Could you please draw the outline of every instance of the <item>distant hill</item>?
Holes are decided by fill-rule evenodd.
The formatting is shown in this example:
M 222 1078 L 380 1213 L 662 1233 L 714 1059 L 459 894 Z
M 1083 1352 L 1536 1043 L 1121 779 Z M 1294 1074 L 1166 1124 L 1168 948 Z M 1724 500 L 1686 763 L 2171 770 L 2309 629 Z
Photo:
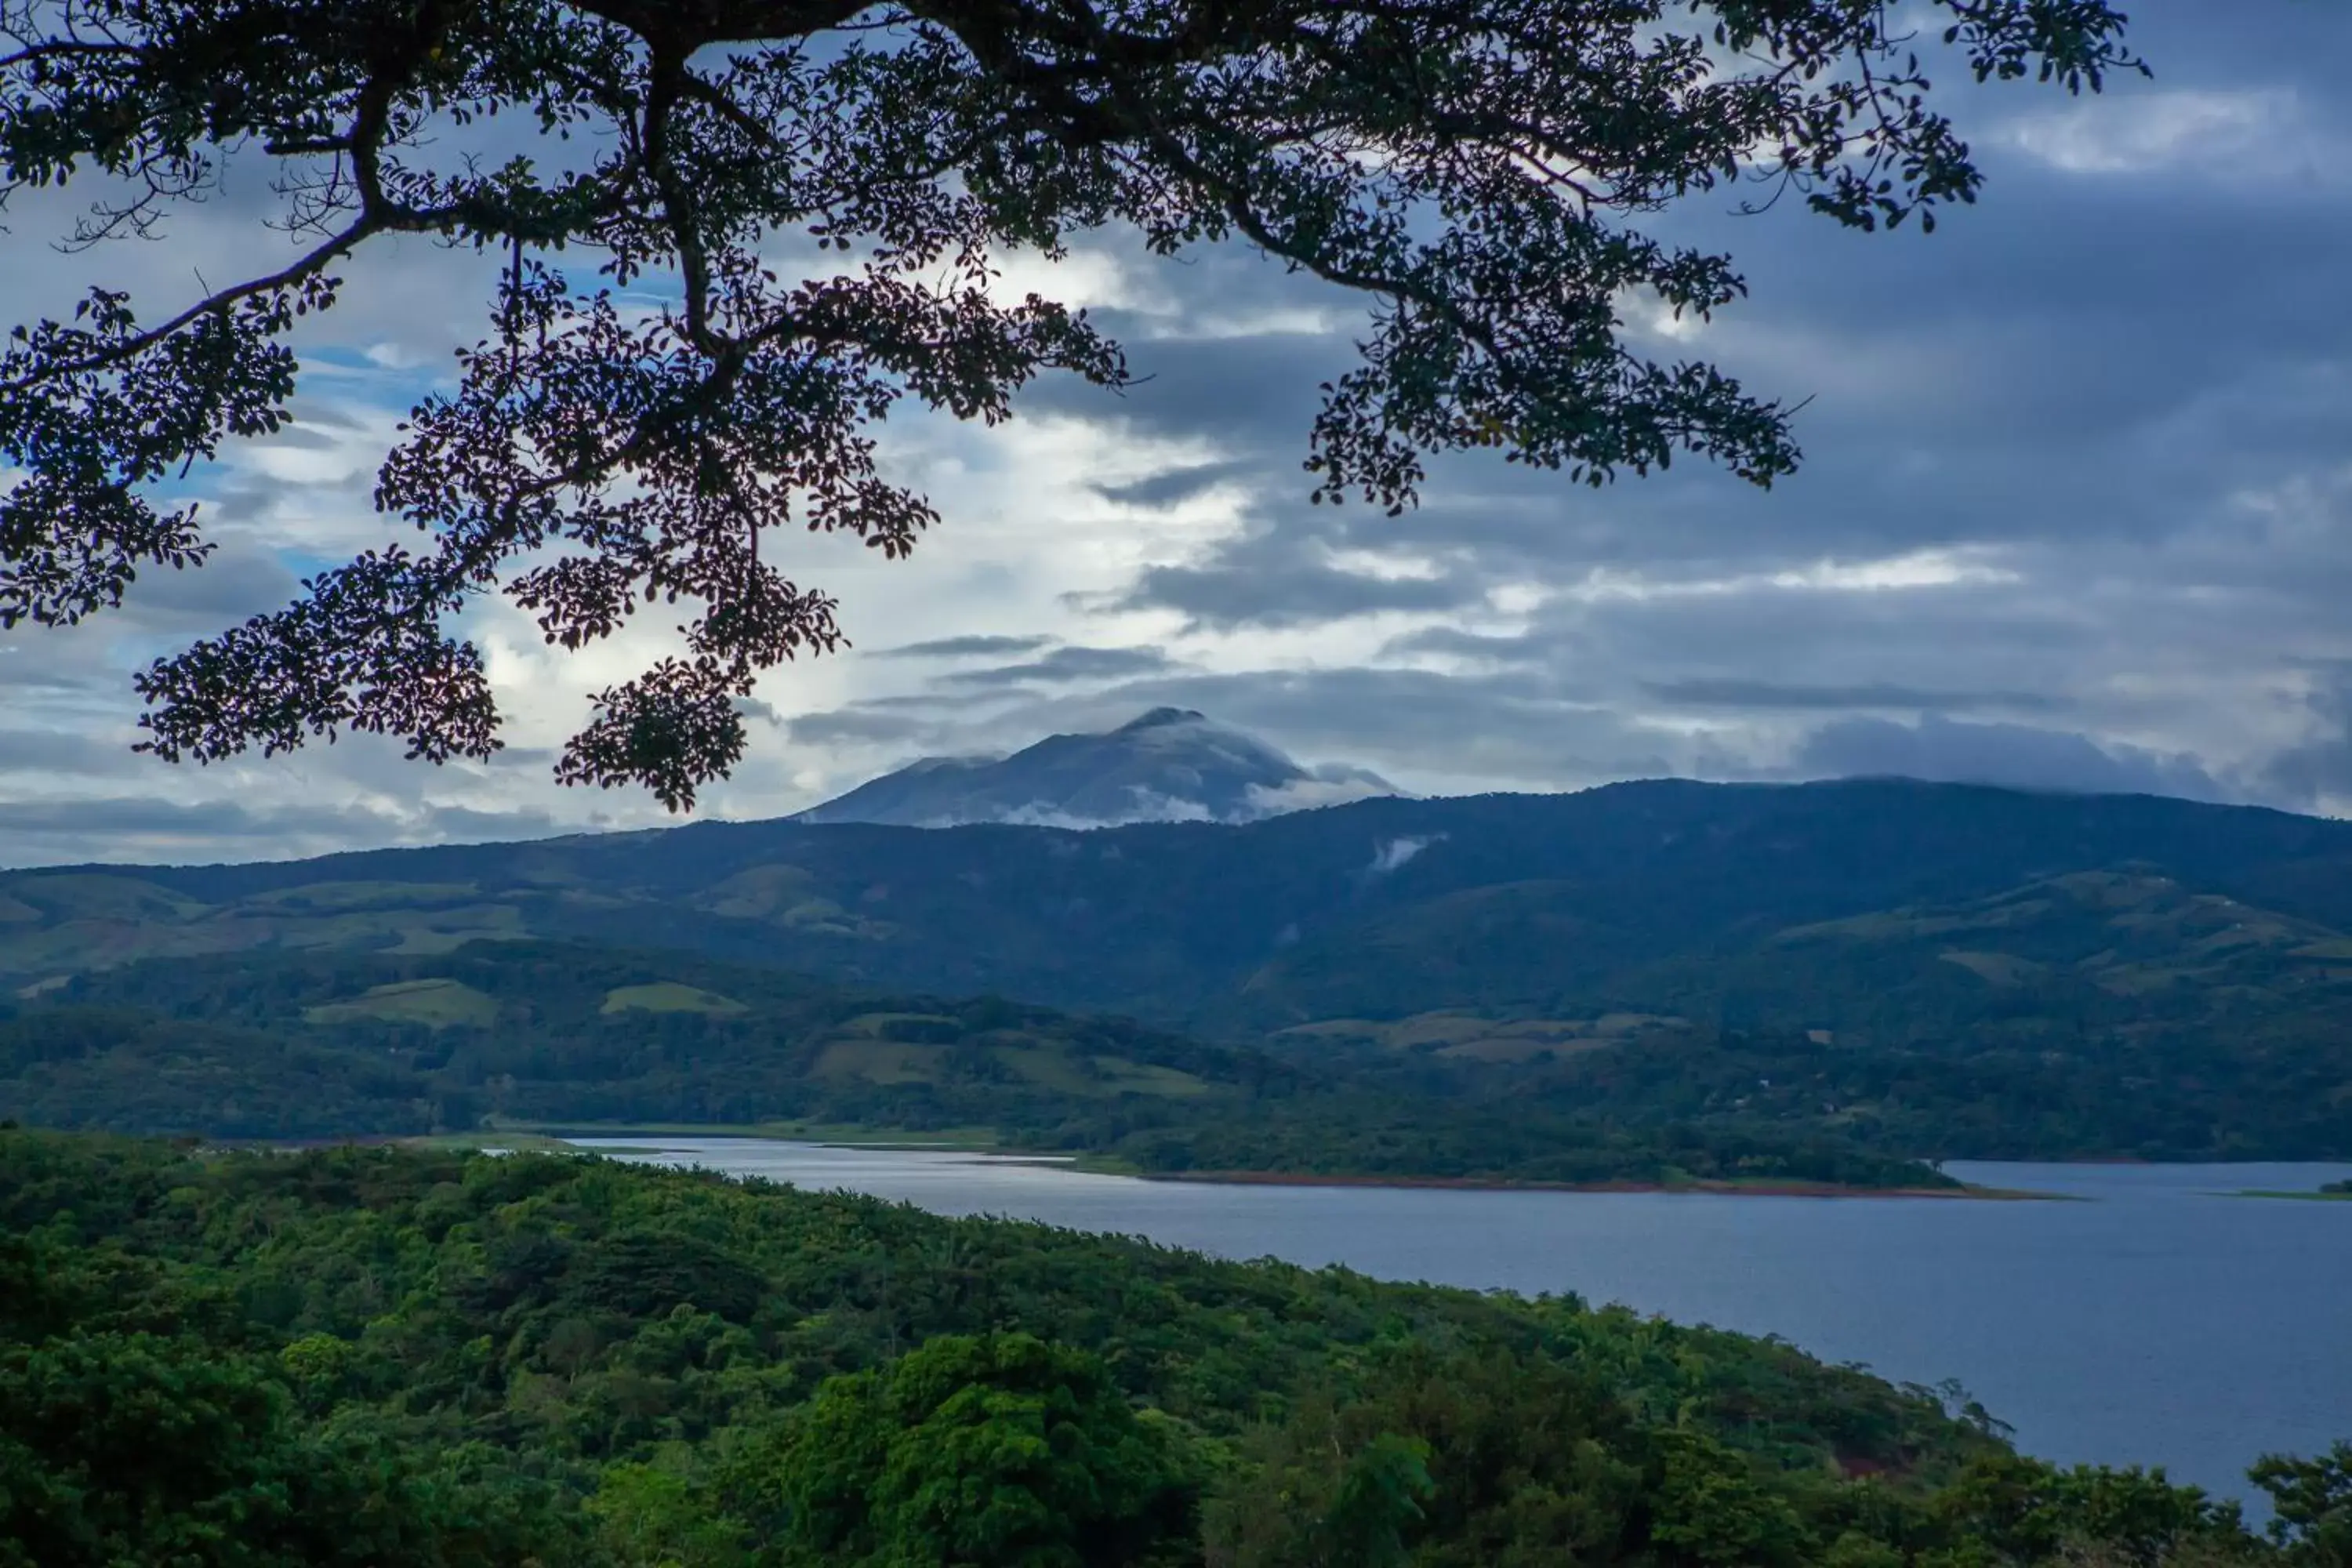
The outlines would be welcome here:
M 1397 792 L 1374 773 L 1345 766 L 1308 771 L 1262 740 L 1188 710 L 1160 707 L 1108 733 L 1056 734 L 1005 758 L 927 757 L 799 815 L 807 823 L 873 823 L 928 827 L 997 822 L 1066 827 L 1094 827 L 1157 821 L 1244 822 L 1305 806 Z
M 471 1129 L 480 1121 L 741 1123 L 791 1120 L 924 1130 L 1054 1128 L 1117 1102 L 1234 1102 L 1297 1087 L 1299 1073 L 1256 1052 L 1208 1046 L 1142 1026 L 1003 1002 L 877 995 L 774 970 L 713 963 L 688 955 L 508 941 L 429 956 L 252 952 L 227 962 L 152 962 L 99 973 L 0 1008 L 0 1097 L 13 1115 L 42 1124 L 255 1138 Z
M 2352 931 L 2352 823 L 2142 796 L 2083 796 L 1884 780 L 1784 786 L 1667 782 L 1619 784 L 1572 795 L 1376 800 L 1240 825 L 1146 824 L 1087 833 L 1002 825 L 942 829 L 774 821 L 215 867 L 77 867 L 0 873 L 0 979 L 32 984 L 142 957 L 204 955 L 258 947 L 436 952 L 477 939 L 534 937 L 666 945 L 898 990 L 1003 994 L 1240 1035 L 1348 1016 L 1397 1018 L 1438 1008 L 1502 1010 L 1605 1001 L 1630 1012 L 1703 1005 L 1702 973 L 1724 976 L 1726 1005 L 1780 1008 L 1770 983 L 1796 962 L 1860 975 L 1900 931 L 1936 982 L 1990 997 L 2012 994 L 1999 959 L 1943 961 L 1944 949 L 2057 965 L 2056 931 L 2099 942 L 2065 962 L 2093 961 L 2114 941 L 2096 900 L 1966 909 L 2090 872 L 2194 900 L 2223 898 L 2255 912 L 2284 970 L 2333 973 L 2326 933 Z M 2134 963 L 2154 963 L 2157 942 L 2184 943 L 2184 984 L 2205 973 L 2188 950 L 2214 934 L 2178 921 L 2135 934 Z M 1861 1027 L 1833 996 L 1808 1026 Z M 1975 922 L 1946 942 L 1922 921 Z
M 625 1126 L 759 1127 L 819 1136 L 845 1131 L 933 1134 L 1089 1154 L 1137 1169 L 1585 1183 L 1796 1182 L 1868 1187 L 1951 1184 L 1921 1163 L 1794 1117 L 1583 1115 L 1566 1106 L 1496 1108 L 1473 1094 L 1430 1095 L 1370 1074 L 1287 1062 L 1258 1049 L 1212 1046 L 1121 1019 L 1083 1016 L 1001 1000 L 887 996 L 677 953 L 496 941 L 430 956 L 251 952 L 225 960 L 144 961 L 0 1002 L 0 1118 L 41 1126 L 268 1140 Z
M 1240 825 L 1148 824 L 1087 833 L 997 825 L 941 829 L 780 821 L 216 868 L 74 868 L 0 875 L 0 984 L 31 992 L 129 961 L 291 949 L 423 959 L 477 940 L 653 944 L 816 976 L 871 993 L 1012 996 L 1265 1047 L 1400 1092 L 1580 1109 L 1693 1095 L 1713 1113 L 1832 1118 L 1914 1152 L 2352 1152 L 2352 825 L 2249 808 L 1882 780 L 1787 786 L 1633 783 L 1570 795 L 1376 800 Z M 1745 1087 L 1717 1068 L 1759 1051 L 1755 1071 Z M 1633 1069 L 1677 1061 L 1672 1086 Z

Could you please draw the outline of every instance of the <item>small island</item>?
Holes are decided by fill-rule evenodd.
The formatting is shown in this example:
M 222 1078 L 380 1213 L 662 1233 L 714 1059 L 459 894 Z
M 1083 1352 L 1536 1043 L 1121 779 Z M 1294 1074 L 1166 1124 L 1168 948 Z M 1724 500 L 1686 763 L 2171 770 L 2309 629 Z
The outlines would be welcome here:
M 1170 1172 L 1118 1171 L 1149 1180 L 1225 1184 L 1554 1192 L 1587 1194 L 1668 1194 L 1819 1198 L 1951 1198 L 2008 1200 L 2046 1200 L 2058 1194 L 1964 1184 L 1931 1172 L 1937 1179 L 1907 1184 L 1813 1180 L 1798 1177 L 1698 1177 L 1673 1170 L 1652 1176 L 1598 1178 L 1580 1181 L 1515 1178 L 1507 1174 L 1461 1175 L 1365 1174 L 1309 1170 L 1258 1171 L 1243 1169 Z
M 2352 1178 L 2324 1184 L 2313 1191 L 2250 1190 L 2243 1191 L 2235 1195 L 2249 1197 L 2290 1199 L 2294 1200 L 2352 1202 Z

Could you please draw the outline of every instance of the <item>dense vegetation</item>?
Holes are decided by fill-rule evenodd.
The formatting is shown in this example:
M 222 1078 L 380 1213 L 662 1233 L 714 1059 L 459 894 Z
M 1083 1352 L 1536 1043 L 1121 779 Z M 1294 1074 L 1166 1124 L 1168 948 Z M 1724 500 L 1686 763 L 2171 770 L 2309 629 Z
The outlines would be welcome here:
M 1259 1050 L 1212 1047 L 1133 1024 L 1005 1003 L 870 997 L 772 971 L 573 946 L 501 942 L 427 958 L 252 954 L 232 963 L 148 963 L 84 977 L 0 1007 L 0 1111 L 35 1124 L 258 1140 L 421 1132 L 505 1126 L 805 1124 L 976 1133 L 1022 1146 L 1090 1152 L 1152 1172 L 1257 1171 L 1562 1182 L 1768 1179 L 1874 1186 L 1940 1184 L 1933 1171 L 1834 1136 L 1776 1128 L 1749 1118 L 1580 1114 L 1564 1110 L 1515 1115 L 1285 1063 Z
M 1577 1041 L 1559 1055 L 1513 1060 L 1450 1054 L 1441 1032 L 1430 1046 L 1403 1048 L 1320 1034 L 1302 1057 L 1391 1094 L 1438 1097 L 1468 1111 L 1527 1120 L 1552 1114 L 1655 1126 L 1751 1127 L 1785 1136 L 1801 1132 L 1888 1153 L 1938 1159 L 2327 1160 L 2352 1157 L 2352 1033 L 2338 1026 L 2290 1040 L 2223 1031 L 2153 1042 L 2125 1039 L 2070 1049 L 1973 1032 L 1951 1041 L 1887 1043 L 1788 1030 L 1654 1029 L 1624 1041 Z M 1452 1020 L 1419 1020 L 1419 1027 L 1436 1034 Z
M 1149 1245 L 583 1159 L 351 1149 L 289 1155 L 218 1155 L 158 1143 L 0 1130 L 0 1563 L 239 1564 L 1697 1564 L 2297 1563 L 2352 1563 L 2352 1449 L 2257 1472 L 2279 1503 L 2275 1541 L 2245 1531 L 2233 1509 L 2139 1472 L 2059 1471 L 2012 1454 L 1980 1412 L 1813 1362 L 1789 1347 L 1580 1305 L 1375 1284 L 1344 1271 L 1215 1263 Z
M 1371 801 L 1241 826 L 1146 825 L 1087 833 L 1001 826 L 934 830 L 850 824 L 706 823 L 672 831 L 350 854 L 273 865 L 45 869 L 0 874 L 0 974 L 32 982 L 146 956 L 201 956 L 260 946 L 425 952 L 475 937 L 543 936 L 677 947 L 908 993 L 1006 994 L 1061 1006 L 1120 1012 L 1224 1037 L 1344 1016 L 1391 1018 L 1439 1008 L 1553 1008 L 1581 1000 L 1653 1013 L 1703 1005 L 1686 964 L 1761 958 L 1727 994 L 1728 1024 L 1757 1026 L 1785 1010 L 1769 990 L 1786 931 L 1808 932 L 1798 1024 L 1861 1030 L 1887 974 L 1843 971 L 1910 948 L 1956 996 L 2011 994 L 1985 974 L 1937 955 L 2001 948 L 2023 931 L 2042 948 L 2019 956 L 2052 969 L 2130 938 L 2140 960 L 2231 956 L 2219 931 L 2174 922 L 2142 938 L 2083 896 L 2049 906 L 2037 928 L 1975 906 L 2079 873 L 2126 873 L 2242 906 L 2220 925 L 2260 916 L 2258 952 L 2326 979 L 2344 955 L 2296 954 L 2352 930 L 2352 824 L 2148 797 L 2068 796 L 1891 781 L 1750 787 L 1667 781 L 1558 795 Z M 1979 929 L 1938 947 L 1925 930 L 1850 928 L 1857 941 L 1817 942 L 1822 923 L 1965 906 Z M 1634 977 L 1672 963 L 1654 997 Z M 2108 938 L 2066 952 L 2050 937 Z
M 711 824 L 665 833 L 347 856 L 278 866 L 25 872 L 0 878 L 0 972 L 34 986 L 145 958 L 202 958 L 266 947 L 428 956 L 476 941 L 544 937 L 672 948 L 817 975 L 877 996 L 988 994 L 1137 1016 L 1204 1038 L 1266 1047 L 1311 1078 L 1342 1075 L 1387 1100 L 1437 1097 L 1619 1122 L 1797 1125 L 1899 1155 L 2352 1156 L 2352 825 L 2142 797 L 2071 797 L 1885 781 L 1796 787 L 1636 784 L 1566 796 L 1371 802 L 1241 826 L 1158 825 L 1081 834 L 1034 828 Z M 1046 1124 L 998 1100 L 965 1119 Z M 706 1026 L 639 1012 L 645 1035 Z M 498 1097 L 469 1082 L 454 1088 L 488 1110 Z M 777 1080 L 752 1073 L 753 1091 L 773 1105 Z M 630 1094 L 668 1094 L 657 1077 L 632 1083 Z M 742 1119 L 713 1103 L 691 1119 Z
M 718 823 L 664 833 L 346 856 L 293 865 L 26 872 L 0 877 L 0 967 L 24 994 L 1 1032 L 0 1111 L 53 1123 L 256 1136 L 467 1127 L 481 1120 L 736 1123 L 773 1119 L 973 1129 L 1165 1168 L 1244 1167 L 1580 1180 L 1592 1173 L 1870 1176 L 1867 1162 L 1976 1157 L 2344 1158 L 2352 1143 L 2352 825 L 2141 797 L 2064 797 L 1887 781 L 1785 788 L 1636 784 L 1568 796 L 1376 802 L 1240 826 L 1164 825 L 1095 832 Z M 997 1002 L 908 1000 L 982 993 L 1137 1016 L 1154 1028 Z M 550 955 L 549 940 L 673 948 L 673 957 Z M 397 998 L 370 990 L 439 979 L 458 984 Z

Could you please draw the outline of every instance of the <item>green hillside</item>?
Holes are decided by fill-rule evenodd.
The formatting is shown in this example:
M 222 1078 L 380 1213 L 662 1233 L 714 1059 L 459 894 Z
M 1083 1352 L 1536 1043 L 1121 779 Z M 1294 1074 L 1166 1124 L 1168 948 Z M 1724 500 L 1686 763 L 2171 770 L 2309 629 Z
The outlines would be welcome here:
M 1286 1055 L 1460 1100 L 1651 1116 L 1731 1116 L 1811 1125 L 1916 1156 L 1990 1158 L 2323 1159 L 2352 1152 L 2352 946 L 2332 929 L 2144 875 L 2076 872 L 1981 900 L 1912 907 L 1749 934 L 1737 944 L 1559 984 L 1546 995 L 1484 1009 L 1329 1018 L 1276 1032 L 1269 1043 Z
M 861 1121 L 902 1127 L 1045 1126 L 1117 1100 L 1231 1100 L 1292 1085 L 1297 1075 L 1258 1054 L 1208 1046 L 1121 1020 L 1082 1017 L 993 1000 L 950 1002 L 880 997 L 775 972 L 663 954 L 519 942 L 478 944 L 440 956 L 250 953 L 222 961 L 151 961 L 82 976 L 17 999 L 0 1017 L 16 1072 L 0 1100 L 26 1121 L 237 1137 L 301 1136 L 471 1127 L 478 1121 Z M 310 1068 L 299 1087 L 286 1082 L 297 1062 Z
M 2311 1460 L 2264 1459 L 2252 1474 L 2282 1503 L 2275 1542 L 2247 1531 L 2237 1509 L 2139 1470 L 2063 1469 L 2016 1455 L 1991 1419 L 1956 1392 L 1899 1387 L 1769 1342 L 1548 1299 L 1377 1283 L 1343 1270 L 1217 1262 L 1145 1243 L 576 1157 L 351 1149 L 267 1157 L 0 1129 L 0 1553 L 21 1564 L 188 1563 L 442 1568 L 564 1563 L 589 1568 L 784 1568 L 951 1561 L 1125 1568 L 1593 1563 L 1647 1568 L 2159 1563 L 2325 1568 L 2338 1561 L 2350 1447 Z M 988 1543 L 985 1553 L 935 1549 L 945 1531 Z
M 1708 955 L 1779 931 L 1908 908 L 1988 900 L 2080 871 L 2152 877 L 2336 932 L 2352 929 L 2352 824 L 2146 797 L 2064 796 L 1892 781 L 1790 786 L 1633 784 L 1568 795 L 1371 801 L 1242 826 L 1148 825 L 1087 833 L 1000 826 L 940 830 L 767 821 L 511 844 L 373 852 L 244 867 L 38 869 L 0 876 L 0 973 L 25 984 L 144 956 L 197 955 L 257 947 L 440 953 L 478 938 L 531 936 L 671 946 L 904 990 L 1004 994 L 1223 1030 L 1275 1028 L 1316 1017 L 1525 1004 L 1680 954 Z
M 990 998 L 960 1001 L 886 996 L 683 955 L 517 942 L 480 943 L 444 955 L 279 954 L 146 962 L 73 978 L 0 1005 L 0 1114 L 35 1125 L 269 1140 L 646 1125 L 844 1130 L 938 1135 L 1090 1155 L 1149 1172 L 1315 1174 L 1563 1183 L 1807 1183 L 1864 1187 L 1952 1185 L 1909 1157 L 1793 1120 L 1776 1124 L 1740 1114 L 1664 1120 L 1636 1109 L 1594 1116 L 1568 1102 L 1503 1117 L 1478 1103 L 1247 1048 L 1210 1045 L 1121 1019 L 1071 1015 Z
M 366 987 L 306 1000 L 324 1023 L 447 1029 L 487 1005 L 462 989 L 372 990 L 442 980 L 491 993 L 442 961 L 536 942 L 672 946 L 681 956 L 563 1003 L 569 1040 L 764 1028 L 748 981 L 696 978 L 692 965 L 801 973 L 869 996 L 880 1022 L 793 1023 L 789 1054 L 704 1089 L 649 1067 L 598 1104 L 627 1119 L 747 1120 L 749 1105 L 1045 1131 L 1078 1102 L 1148 1108 L 1216 1100 L 1216 1070 L 1007 1036 L 950 1048 L 892 997 L 997 994 L 1264 1049 L 1297 1070 L 1410 1107 L 1432 1097 L 1512 1114 L 1647 1121 L 1682 1112 L 1832 1136 L 1899 1154 L 2352 1155 L 2352 825 L 2251 809 L 1881 781 L 1798 786 L 1626 784 L 1571 795 L 1372 802 L 1243 826 L 1156 825 L 1083 834 L 1040 828 L 703 824 L 673 831 L 353 855 L 278 865 L 26 871 L 0 877 L 0 977 L 28 1000 L 86 978 L 251 952 L 383 965 Z M 545 1117 L 544 1079 L 506 1064 L 428 1086 L 451 1112 Z

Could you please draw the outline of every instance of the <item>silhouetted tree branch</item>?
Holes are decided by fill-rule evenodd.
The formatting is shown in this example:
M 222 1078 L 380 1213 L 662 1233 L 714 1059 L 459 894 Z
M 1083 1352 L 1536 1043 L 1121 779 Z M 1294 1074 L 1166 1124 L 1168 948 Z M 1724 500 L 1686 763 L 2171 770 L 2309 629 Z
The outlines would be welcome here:
M 172 484 L 228 440 L 278 429 L 297 383 L 289 330 L 339 298 L 338 263 L 384 234 L 413 234 L 506 254 L 486 338 L 462 353 L 458 386 L 421 402 L 380 471 L 375 503 L 424 532 L 423 549 L 372 552 L 307 582 L 303 597 L 147 669 L 146 750 L 201 761 L 352 728 L 399 735 L 428 760 L 493 752 L 499 722 L 479 654 L 448 629 L 469 601 L 503 591 L 569 649 L 607 636 L 651 602 L 687 602 L 686 652 L 606 692 L 558 766 L 568 782 L 644 784 L 681 809 L 744 748 L 736 701 L 780 660 L 839 646 L 833 600 L 786 577 L 757 546 L 767 528 L 849 532 L 895 558 L 937 517 L 928 500 L 881 475 L 870 426 L 904 401 L 991 423 L 1043 371 L 1125 384 L 1121 350 L 1080 312 L 1045 298 L 1003 299 L 992 258 L 1021 247 L 1057 258 L 1074 235 L 1117 227 L 1160 255 L 1234 238 L 1370 301 L 1360 363 L 1327 385 L 1307 461 L 1318 500 L 1412 505 L 1429 453 L 1480 447 L 1594 484 L 1698 453 L 1761 485 L 1794 468 L 1788 409 L 1698 362 L 1656 363 L 1620 335 L 1625 295 L 1703 316 L 1744 292 L 1728 257 L 1664 245 L 1633 222 L 1680 197 L 1754 178 L 1864 230 L 1975 198 L 1980 174 L 1876 0 L 0 0 L 0 195 L 104 174 L 109 193 L 73 240 L 146 233 L 244 149 L 286 159 L 279 226 L 317 238 L 291 265 L 226 285 L 153 327 L 123 294 L 93 290 L 71 320 L 19 326 L 0 363 L 0 455 L 19 476 L 0 500 L 0 625 L 68 623 L 120 603 L 142 565 L 196 565 L 211 548 Z M 2038 78 L 2078 91 L 2136 62 L 2104 0 L 1935 0 L 1945 38 L 1979 79 Z M 530 115 L 554 151 L 548 163 L 467 157 L 468 128 L 499 112 Z M 835 264 L 796 279 L 772 272 L 778 246 L 813 238 Z M 673 300 L 648 318 L 620 309 L 614 292 L 651 282 Z

